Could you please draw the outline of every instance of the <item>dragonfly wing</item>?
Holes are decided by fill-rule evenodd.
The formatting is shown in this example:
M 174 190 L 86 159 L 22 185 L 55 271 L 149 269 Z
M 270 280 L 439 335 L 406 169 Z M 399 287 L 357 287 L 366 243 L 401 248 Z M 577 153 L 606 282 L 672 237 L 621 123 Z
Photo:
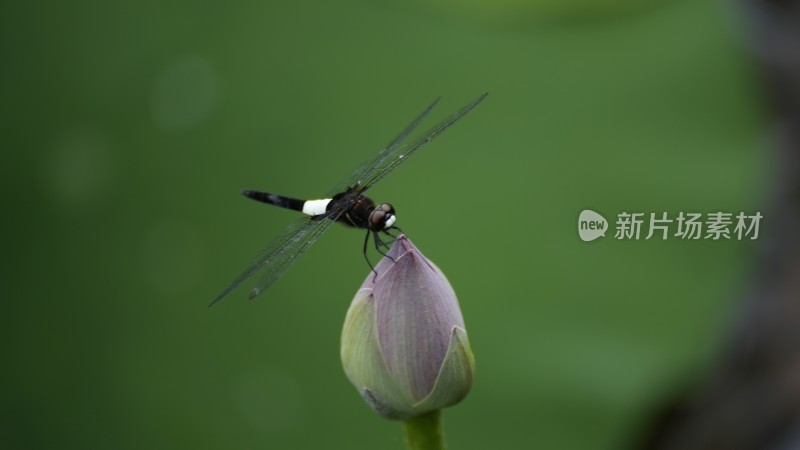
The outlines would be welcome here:
M 256 256 L 247 267 L 228 287 L 223 290 L 209 306 L 216 303 L 261 269 L 266 267 L 265 272 L 250 296 L 252 298 L 276 281 L 301 254 L 325 231 L 334 223 L 331 217 L 312 218 L 304 217 L 292 223 L 287 229 L 260 252 Z
M 328 218 L 314 219 L 315 225 L 311 227 L 305 227 L 290 240 L 280 251 L 276 252 L 259 280 L 249 294 L 249 298 L 253 299 L 279 279 L 288 268 L 294 263 L 296 259 L 308 249 L 335 221 Z
M 463 107 L 453 114 L 414 140 L 391 148 L 386 150 L 380 154 L 380 161 L 376 161 L 364 175 L 364 178 L 359 180 L 360 186 L 359 193 L 366 190 L 407 159 L 417 151 L 424 147 L 436 138 L 448 128 L 478 105 L 489 93 L 485 93 L 469 104 Z
M 427 116 L 437 104 L 441 98 L 437 98 L 418 116 L 393 140 L 382 150 L 372 158 L 365 162 L 329 192 L 329 196 L 331 196 L 345 191 L 349 188 L 362 184 L 364 178 L 382 164 L 388 156 L 392 154 L 396 148 L 400 146 L 403 142 L 418 126 Z

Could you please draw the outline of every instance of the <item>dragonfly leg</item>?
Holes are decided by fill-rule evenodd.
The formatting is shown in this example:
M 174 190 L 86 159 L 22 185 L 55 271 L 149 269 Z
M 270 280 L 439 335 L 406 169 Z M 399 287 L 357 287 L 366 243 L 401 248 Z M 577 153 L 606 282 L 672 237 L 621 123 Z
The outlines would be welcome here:
M 390 236 L 394 239 L 396 239 L 400 236 L 398 235 L 403 233 L 403 230 L 398 227 L 394 226 L 390 227 L 390 228 L 382 230 L 384 233 Z M 390 232 L 390 230 L 397 230 L 399 234 L 395 235 Z
M 382 252 L 381 247 L 384 247 L 389 248 L 389 244 L 388 244 L 380 239 L 379 233 L 375 232 L 373 233 L 375 245 L 376 250 L 383 256 L 388 258 L 394 262 L 396 260 L 390 256 L 383 251 Z
M 371 263 L 368 256 L 367 250 L 369 239 L 370 233 L 369 229 L 366 234 L 363 246 L 363 253 L 366 260 L 374 275 L 373 283 L 375 281 L 378 274 L 374 267 Z
M 387 248 L 390 248 L 390 244 L 393 244 L 398 238 L 401 233 L 402 235 L 402 230 L 398 227 L 390 227 L 390 228 L 382 230 L 382 232 L 391 238 L 391 241 L 388 243 L 381 240 L 381 245 Z M 397 229 L 400 234 L 396 235 L 391 233 L 390 230 L 394 230 L 392 229 Z

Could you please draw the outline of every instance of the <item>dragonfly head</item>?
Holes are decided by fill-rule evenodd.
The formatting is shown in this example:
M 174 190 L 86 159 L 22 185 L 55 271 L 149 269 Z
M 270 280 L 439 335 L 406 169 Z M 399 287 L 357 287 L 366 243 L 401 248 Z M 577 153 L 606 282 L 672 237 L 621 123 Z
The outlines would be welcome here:
M 396 220 L 395 210 L 394 210 L 393 206 L 387 203 L 384 203 L 379 205 L 370 213 L 368 221 L 368 226 L 371 231 L 381 231 L 389 229 L 393 226 Z

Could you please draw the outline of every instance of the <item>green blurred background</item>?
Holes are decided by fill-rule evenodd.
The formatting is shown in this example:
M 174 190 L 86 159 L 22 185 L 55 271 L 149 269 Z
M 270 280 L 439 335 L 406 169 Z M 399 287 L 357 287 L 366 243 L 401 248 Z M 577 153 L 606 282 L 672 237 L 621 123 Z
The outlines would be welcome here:
M 760 96 L 733 11 L 716 1 L 542 1 L 401 2 L 346 0 L 335 2 L 0 2 L 0 78 L 3 200 L 2 347 L 0 447 L 8 449 L 403 448 L 400 425 L 374 415 L 344 376 L 339 361 L 339 336 L 346 308 L 368 271 L 361 254 L 362 233 L 336 226 L 273 287 L 255 302 L 245 300 L 249 284 L 210 310 L 205 306 L 296 215 L 244 199 L 238 192 L 245 187 L 310 198 L 321 195 L 390 140 L 436 96 L 444 97 L 428 126 L 488 90 L 490 95 L 477 109 L 369 192 L 376 201 L 392 201 L 406 234 L 448 275 L 458 294 L 478 364 L 473 390 L 464 402 L 444 413 L 451 449 L 617 449 L 635 433 L 652 403 L 685 377 L 703 370 L 719 343 L 748 280 L 754 247 L 750 241 L 579 241 L 576 230 L 577 213 L 588 206 L 613 218 L 618 212 L 756 211 L 764 195 L 765 171 Z

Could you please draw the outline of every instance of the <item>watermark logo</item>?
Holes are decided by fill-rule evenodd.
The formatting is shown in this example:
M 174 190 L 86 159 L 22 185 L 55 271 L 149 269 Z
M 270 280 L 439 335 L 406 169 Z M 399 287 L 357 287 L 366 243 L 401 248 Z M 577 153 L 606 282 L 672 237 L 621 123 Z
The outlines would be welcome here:
M 581 239 L 587 242 L 592 241 L 600 237 L 604 237 L 608 227 L 608 223 L 604 217 L 598 213 L 591 210 L 588 209 L 581 211 L 578 221 L 578 232 Z
M 717 211 L 704 214 L 699 212 L 681 212 L 671 216 L 666 212 L 655 213 L 631 212 L 623 211 L 617 215 L 613 237 L 618 240 L 644 240 L 657 239 L 666 240 L 670 238 L 685 240 L 729 240 L 758 239 L 760 222 L 763 217 L 758 211 L 752 214 L 741 212 L 735 215 L 729 212 Z M 609 227 L 608 222 L 599 214 L 591 210 L 582 210 L 578 220 L 578 231 L 581 239 L 588 242 L 605 235 Z

